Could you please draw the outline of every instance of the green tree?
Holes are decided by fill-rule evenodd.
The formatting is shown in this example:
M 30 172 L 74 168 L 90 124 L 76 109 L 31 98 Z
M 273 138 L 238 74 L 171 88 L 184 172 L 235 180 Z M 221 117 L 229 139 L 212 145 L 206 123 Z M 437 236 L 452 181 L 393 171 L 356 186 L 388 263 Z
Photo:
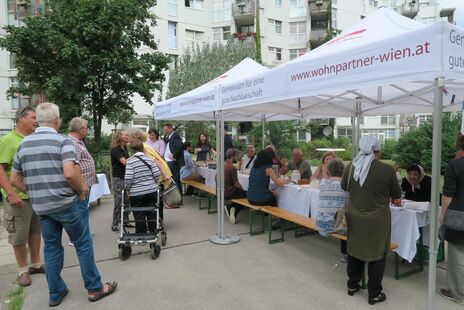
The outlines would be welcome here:
M 171 98 L 177 96 L 194 89 L 218 77 L 226 71 L 230 69 L 247 57 L 255 59 L 255 45 L 247 41 L 239 43 L 233 40 L 229 40 L 225 45 L 215 43 L 215 44 L 207 43 L 203 45 L 194 45 L 184 50 L 183 54 L 176 68 L 170 71 L 168 87 L 167 98 Z
M 256 55 L 254 45 L 249 42 L 237 42 L 230 39 L 225 45 L 219 44 L 215 44 L 193 45 L 185 50 L 176 68 L 170 71 L 167 96 L 169 98 L 177 96 L 201 86 L 218 77 L 247 57 L 254 59 Z M 185 139 L 195 145 L 198 137 L 200 133 L 207 134 L 211 143 L 215 146 L 215 130 L 213 122 L 203 121 L 196 122 L 190 121 L 173 121 L 172 123 L 185 133 Z
M 156 51 L 157 47 L 155 39 L 150 30 L 150 26 L 155 24 L 154 16 L 149 10 L 156 4 L 156 0 L 47 0 L 48 11 L 43 15 L 25 18 L 25 27 L 6 26 L 7 35 L 0 40 L 0 46 L 15 54 L 18 71 L 19 86 L 10 88 L 9 94 L 20 93 L 30 95 L 43 92 L 51 100 L 60 106 L 64 123 L 75 115 L 85 115 L 92 119 L 97 146 L 100 140 L 102 119 L 114 110 L 133 111 L 131 96 L 137 94 L 151 104 L 155 91 L 160 91 L 165 77 L 163 73 L 169 61 L 168 57 Z
M 410 131 L 402 135 L 394 148 L 394 152 L 393 159 L 403 167 L 405 167 L 412 163 L 417 163 L 423 166 L 425 170 L 430 171 L 432 166 L 432 144 L 433 130 L 432 121 L 429 121 L 422 124 L 416 129 Z M 456 150 L 455 146 L 456 136 L 461 124 L 461 113 L 443 113 L 442 147 L 442 153 L 441 170 L 444 171 L 448 163 L 454 156 Z
M 126 124 L 132 120 L 133 118 L 133 111 L 131 110 L 123 110 L 122 109 L 118 110 L 110 111 L 107 116 L 108 123 L 114 125 L 114 129 L 116 130 L 118 124 Z

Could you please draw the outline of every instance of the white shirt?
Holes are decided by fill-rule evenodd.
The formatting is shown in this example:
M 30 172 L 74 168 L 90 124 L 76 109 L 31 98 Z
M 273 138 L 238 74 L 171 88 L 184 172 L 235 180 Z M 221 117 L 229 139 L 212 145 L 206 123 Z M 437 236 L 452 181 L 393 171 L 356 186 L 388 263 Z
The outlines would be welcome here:
M 248 170 L 249 169 L 251 169 L 253 165 L 254 159 L 255 161 L 256 156 L 252 156 L 252 158 L 248 157 L 248 154 L 245 154 L 242 159 L 241 169 L 240 169 L 243 174 L 245 172 L 247 168 L 245 167 L 248 165 Z M 249 166 L 248 163 L 249 163 L 250 163 Z
M 172 154 L 170 150 L 170 142 L 168 142 L 166 146 L 165 152 L 164 155 L 164 160 L 167 162 L 171 162 L 174 160 L 170 158 Z M 173 134 L 173 133 L 171 133 L 168 138 L 169 141 Z

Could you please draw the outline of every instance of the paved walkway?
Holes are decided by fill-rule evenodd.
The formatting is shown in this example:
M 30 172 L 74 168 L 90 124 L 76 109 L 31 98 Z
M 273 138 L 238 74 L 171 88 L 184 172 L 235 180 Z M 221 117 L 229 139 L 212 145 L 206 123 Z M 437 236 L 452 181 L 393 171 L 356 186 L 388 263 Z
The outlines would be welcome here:
M 123 262 L 119 260 L 116 242 L 117 234 L 110 232 L 112 200 L 104 200 L 100 206 L 93 208 L 90 215 L 98 266 L 104 280 L 115 280 L 119 282 L 118 292 L 93 305 L 88 303 L 74 249 L 67 245 L 67 237 L 62 238 L 65 249 L 65 267 L 62 274 L 70 290 L 61 307 L 65 309 L 146 309 L 267 309 L 373 309 L 367 303 L 367 292 L 363 291 L 350 298 L 346 293 L 346 280 L 345 265 L 338 262 L 339 244 L 335 240 L 312 236 L 295 239 L 292 232 L 287 233 L 285 242 L 272 245 L 267 244 L 265 236 L 249 237 L 246 213 L 241 214 L 239 223 L 233 226 L 227 223 L 226 232 L 241 234 L 241 243 L 228 246 L 213 245 L 208 240 L 209 236 L 217 230 L 217 216 L 198 210 L 197 201 L 192 198 L 186 198 L 184 207 L 165 211 L 168 234 L 168 243 L 157 260 L 151 260 L 146 247 L 136 247 L 131 258 Z M 399 281 L 394 279 L 393 255 L 389 255 L 384 283 L 387 301 L 375 306 L 379 309 L 425 309 L 427 294 L 427 271 Z M 43 275 L 33 276 L 33 285 L 25 290 L 25 310 L 48 309 L 47 285 Z M 461 309 L 458 305 L 437 296 L 437 309 Z M 445 285 L 446 271 L 438 270 L 436 286 L 441 287 Z M 1 273 L 1 279 L 14 279 L 14 271 Z

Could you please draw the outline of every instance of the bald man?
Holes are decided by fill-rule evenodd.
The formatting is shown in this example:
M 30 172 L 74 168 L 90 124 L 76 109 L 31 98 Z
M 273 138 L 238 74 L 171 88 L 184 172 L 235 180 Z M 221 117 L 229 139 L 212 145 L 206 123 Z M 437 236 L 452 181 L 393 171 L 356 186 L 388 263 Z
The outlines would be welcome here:
M 290 160 L 287 164 L 286 168 L 285 173 L 288 171 L 299 170 L 301 177 L 301 179 L 310 179 L 312 175 L 311 166 L 308 160 L 303 159 L 303 154 L 301 149 L 299 148 L 295 148 L 292 153 L 292 160 Z

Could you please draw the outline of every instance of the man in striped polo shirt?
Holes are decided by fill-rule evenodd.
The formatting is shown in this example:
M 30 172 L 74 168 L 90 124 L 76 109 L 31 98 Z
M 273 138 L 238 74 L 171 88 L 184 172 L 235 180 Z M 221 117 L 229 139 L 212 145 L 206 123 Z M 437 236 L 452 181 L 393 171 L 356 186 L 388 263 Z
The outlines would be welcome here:
M 18 149 L 12 169 L 11 183 L 20 190 L 27 193 L 35 213 L 39 216 L 42 236 L 44 243 L 44 253 L 46 274 L 49 290 L 49 306 L 58 306 L 69 291 L 60 274 L 63 266 L 64 254 L 61 237 L 63 227 L 75 245 L 81 268 L 81 272 L 90 301 L 95 301 L 112 293 L 118 284 L 114 282 L 102 284 L 100 276 L 95 263 L 92 240 L 89 228 L 88 215 L 88 209 L 85 200 L 88 193 L 88 188 L 84 181 L 77 162 L 75 147 L 71 139 L 56 132 L 62 126 L 58 106 L 52 103 L 46 102 L 38 105 L 36 109 L 36 118 L 39 126 L 34 133 L 23 139 Z

